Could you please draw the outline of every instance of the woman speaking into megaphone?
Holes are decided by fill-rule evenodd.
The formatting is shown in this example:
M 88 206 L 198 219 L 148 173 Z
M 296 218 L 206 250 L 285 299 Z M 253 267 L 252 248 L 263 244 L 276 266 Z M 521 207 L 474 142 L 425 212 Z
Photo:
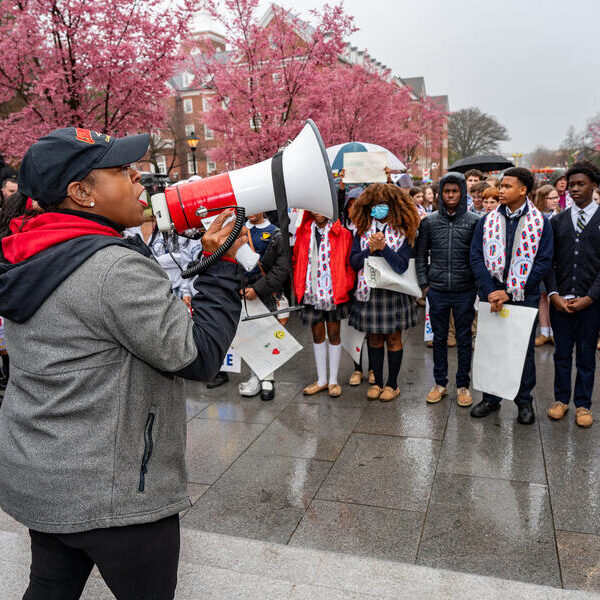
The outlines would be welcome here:
M 122 230 L 142 223 L 140 174 L 128 166 L 147 153 L 148 135 L 120 138 L 76 128 L 58 129 L 32 145 L 25 155 L 19 174 L 18 192 L 37 201 L 43 213 L 11 221 L 11 234 L 2 241 L 6 264 L 0 266 L 0 312 L 6 319 L 6 336 L 11 353 L 11 377 L 0 413 L 0 504 L 3 510 L 31 530 L 32 567 L 25 599 L 78 598 L 95 563 L 117 599 L 148 598 L 172 599 L 176 585 L 179 548 L 179 512 L 189 508 L 185 463 L 186 409 L 181 377 L 199 380 L 214 377 L 235 334 L 240 314 L 239 280 L 232 257 L 247 238 L 244 231 L 225 256 L 196 279 L 192 319 L 186 306 L 171 291 L 171 282 L 140 240 L 122 238 Z M 226 210 L 217 217 L 203 237 L 204 252 L 215 252 L 230 234 L 234 224 L 223 226 L 232 213 Z

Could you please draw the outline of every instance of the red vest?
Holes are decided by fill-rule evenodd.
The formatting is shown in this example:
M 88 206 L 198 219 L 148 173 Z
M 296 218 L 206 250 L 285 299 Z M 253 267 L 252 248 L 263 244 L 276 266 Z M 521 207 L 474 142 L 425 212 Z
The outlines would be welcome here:
M 331 252 L 331 271 L 334 302 L 336 306 L 350 301 L 350 294 L 353 289 L 356 275 L 349 262 L 349 257 L 353 241 L 352 235 L 338 220 L 334 223 L 329 232 L 329 240 Z M 305 292 L 307 268 L 310 248 L 311 230 L 313 221 L 312 214 L 306 211 L 301 224 L 297 230 L 292 262 L 294 289 L 298 302 L 301 303 Z

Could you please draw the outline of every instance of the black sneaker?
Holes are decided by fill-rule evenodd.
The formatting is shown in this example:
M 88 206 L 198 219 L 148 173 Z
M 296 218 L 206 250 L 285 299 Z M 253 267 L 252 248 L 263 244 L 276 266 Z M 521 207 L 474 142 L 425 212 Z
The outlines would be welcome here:
M 273 400 L 275 395 L 274 386 L 274 382 L 270 381 L 261 381 L 261 388 L 260 397 L 262 401 L 269 401 Z
M 526 425 L 532 425 L 535 421 L 535 414 L 531 403 L 526 403 L 518 406 L 518 415 L 517 419 L 518 423 Z
M 494 412 L 500 409 L 500 402 L 494 402 L 484 399 L 471 409 L 470 415 L 475 418 L 480 418 L 485 417 Z
M 214 378 L 206 383 L 206 388 L 211 389 L 216 388 L 229 382 L 229 375 L 225 372 L 219 372 Z

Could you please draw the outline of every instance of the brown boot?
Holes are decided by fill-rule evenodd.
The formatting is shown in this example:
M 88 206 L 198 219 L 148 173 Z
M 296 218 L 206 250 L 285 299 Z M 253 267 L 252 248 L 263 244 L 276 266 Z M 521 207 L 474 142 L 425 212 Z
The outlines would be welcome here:
M 576 424 L 583 428 L 588 428 L 592 426 L 593 420 L 592 414 L 590 410 L 584 407 L 580 407 L 576 409 Z
M 554 420 L 559 420 L 564 417 L 568 410 L 568 405 L 562 402 L 557 401 L 548 409 L 547 413 L 548 417 Z
M 380 402 L 388 402 L 394 400 L 400 393 L 399 388 L 394 389 L 389 386 L 385 386 L 379 398 Z
M 314 382 L 316 383 L 311 384 L 303 389 L 303 395 L 308 396 L 310 396 L 318 393 L 324 390 L 328 389 L 328 384 L 321 386 L 318 385 L 318 382 Z
M 447 341 L 447 346 L 450 347 L 456 347 L 457 343 L 455 336 L 450 336 L 449 334 Z
M 376 384 L 375 383 L 375 378 L 373 370 L 369 370 L 368 373 L 368 383 L 372 385 Z
M 376 385 L 372 385 L 367 392 L 367 399 L 371 401 L 378 400 L 380 397 L 382 393 L 382 388 Z
M 328 386 L 329 394 L 330 397 L 335 398 L 340 397 L 342 394 L 342 389 L 340 385 L 338 384 L 332 384 Z
M 457 404 L 462 407 L 467 407 L 471 406 L 473 402 L 471 394 L 469 389 L 465 387 L 460 387 L 457 391 Z
M 435 384 L 432 388 L 428 394 L 426 398 L 427 403 L 438 403 L 447 393 L 447 388 L 443 386 Z
M 539 334 L 535 339 L 535 346 L 538 347 L 542 346 L 549 342 L 549 337 Z
M 363 375 L 361 371 L 354 371 L 351 376 L 349 380 L 349 385 L 353 386 L 357 386 L 360 385 L 363 379 Z

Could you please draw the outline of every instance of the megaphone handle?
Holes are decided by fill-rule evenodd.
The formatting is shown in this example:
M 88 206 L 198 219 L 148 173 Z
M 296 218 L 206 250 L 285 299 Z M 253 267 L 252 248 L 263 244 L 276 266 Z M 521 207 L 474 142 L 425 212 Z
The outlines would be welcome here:
M 181 275 L 185 279 L 193 277 L 205 271 L 210 267 L 217 263 L 229 250 L 233 246 L 243 228 L 245 221 L 245 208 L 238 206 L 236 209 L 236 217 L 233 229 L 225 241 L 214 253 L 207 257 L 203 257 L 201 261 L 195 265 L 183 271 Z

